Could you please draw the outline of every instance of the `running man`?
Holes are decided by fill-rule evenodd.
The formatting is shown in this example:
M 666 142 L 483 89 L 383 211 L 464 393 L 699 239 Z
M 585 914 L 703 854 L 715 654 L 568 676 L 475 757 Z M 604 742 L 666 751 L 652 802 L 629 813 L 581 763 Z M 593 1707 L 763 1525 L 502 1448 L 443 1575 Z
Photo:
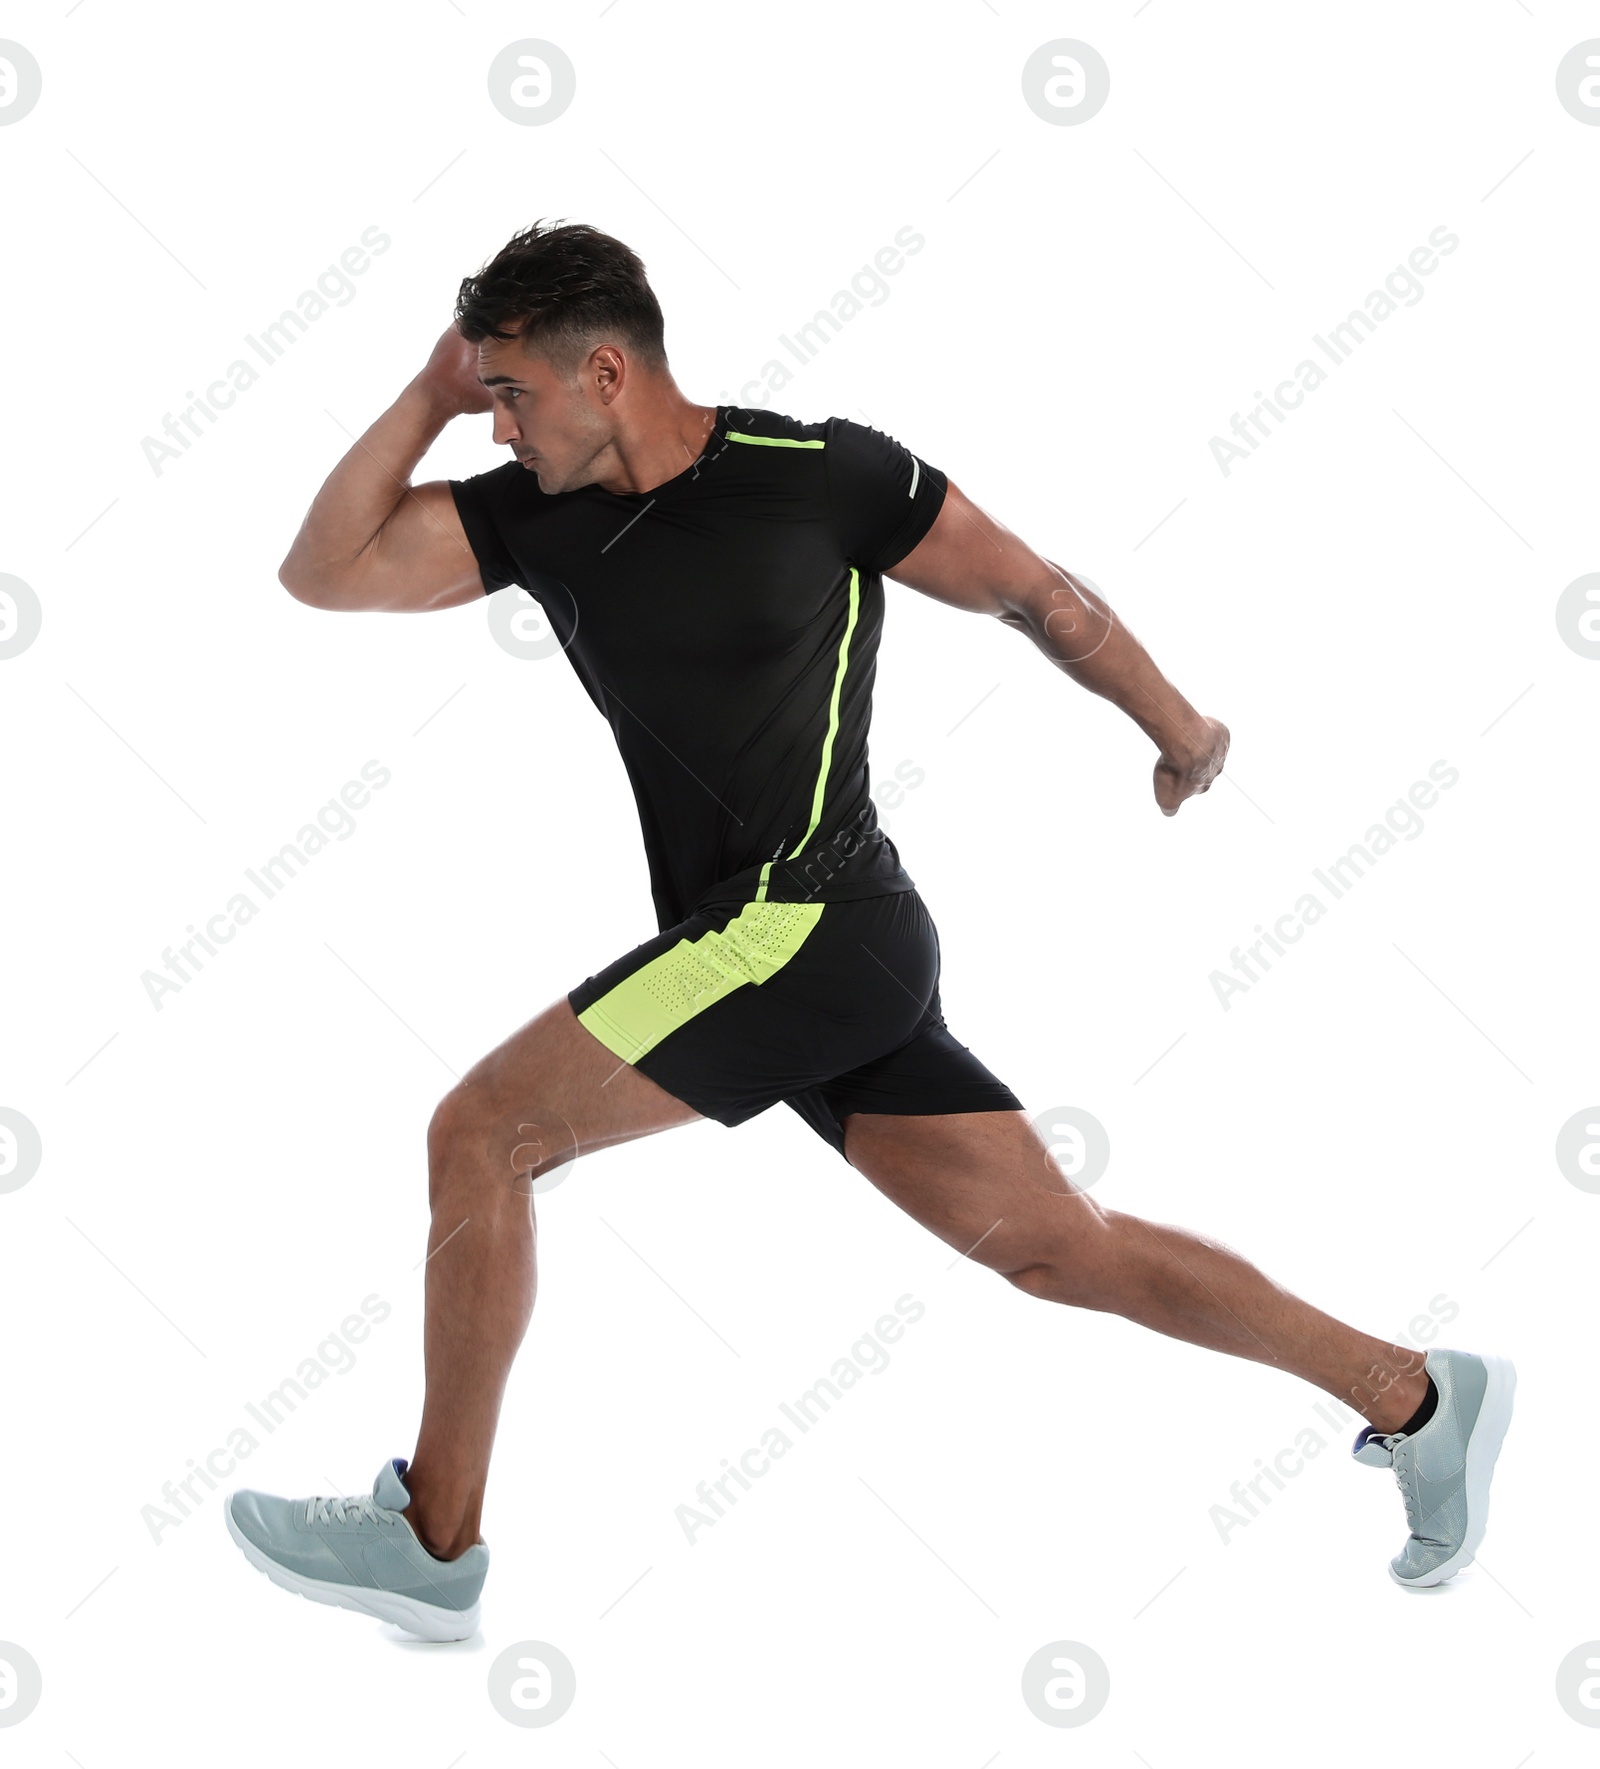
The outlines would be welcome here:
M 584 224 L 537 224 L 517 236 L 460 290 L 454 319 L 422 370 L 332 470 L 279 572 L 290 594 L 319 610 L 417 612 L 454 608 L 516 584 L 535 597 L 618 744 L 637 801 L 660 933 L 588 976 L 481 1060 L 438 1105 L 427 1136 L 432 1223 L 425 1274 L 425 1402 L 413 1458 L 385 1461 L 370 1496 L 286 1499 L 240 1490 L 227 1503 L 228 1528 L 251 1563 L 291 1591 L 390 1620 L 425 1639 L 463 1639 L 474 1631 L 489 1556 L 479 1525 L 502 1394 L 535 1300 L 534 1181 L 587 1152 L 707 1117 L 732 1127 L 782 1100 L 885 1195 L 943 1240 L 1036 1298 L 1118 1314 L 1169 1336 L 1286 1370 L 1365 1416 L 1353 1454 L 1398 1476 L 1410 1532 L 1389 1570 L 1406 1587 L 1436 1586 L 1471 1561 L 1484 1531 L 1490 1476 L 1511 1411 L 1514 1374 L 1508 1361 L 1455 1350 L 1414 1351 L 1359 1332 L 1296 1298 L 1221 1244 L 1101 1206 L 1068 1182 L 1016 1096 L 944 1024 L 937 931 L 869 797 L 867 737 L 885 578 L 1022 632 L 1063 672 L 1131 717 L 1155 744 L 1154 799 L 1169 817 L 1221 772 L 1230 735 L 1180 695 L 1094 589 L 1037 553 L 897 440 L 843 417 L 808 423 L 769 410 L 689 402 L 667 366 L 661 310 L 633 250 Z M 419 462 L 453 417 L 486 412 L 515 459 L 464 480 L 408 483 Z

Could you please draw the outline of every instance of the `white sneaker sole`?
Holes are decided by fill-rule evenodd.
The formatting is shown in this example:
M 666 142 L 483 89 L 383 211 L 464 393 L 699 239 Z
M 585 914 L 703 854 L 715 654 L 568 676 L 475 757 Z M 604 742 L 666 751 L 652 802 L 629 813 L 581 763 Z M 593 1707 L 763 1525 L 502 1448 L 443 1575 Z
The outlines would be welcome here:
M 228 1531 L 249 1562 L 279 1587 L 310 1600 L 359 1612 L 394 1624 L 422 1639 L 434 1642 L 452 1642 L 468 1638 L 477 1628 L 481 1606 L 476 1601 L 469 1610 L 457 1611 L 419 1601 L 377 1588 L 349 1586 L 311 1578 L 278 1564 L 238 1528 L 230 1504 L 223 1508 Z
M 1390 1577 L 1406 1589 L 1432 1588 L 1446 1581 L 1472 1563 L 1486 1530 L 1490 1484 L 1496 1461 L 1511 1418 L 1516 1381 L 1515 1368 L 1509 1359 L 1484 1355 L 1487 1383 L 1482 1408 L 1467 1445 L 1466 1482 L 1468 1525 L 1461 1547 L 1439 1566 L 1414 1579 L 1401 1578 L 1390 1564 Z

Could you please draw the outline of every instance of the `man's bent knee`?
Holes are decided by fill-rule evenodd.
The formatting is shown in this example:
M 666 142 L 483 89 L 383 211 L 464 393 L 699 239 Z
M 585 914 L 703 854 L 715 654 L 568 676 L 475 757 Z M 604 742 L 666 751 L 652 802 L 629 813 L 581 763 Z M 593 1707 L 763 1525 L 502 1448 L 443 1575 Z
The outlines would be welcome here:
M 564 1116 L 552 1106 L 523 1102 L 511 1107 L 482 1087 L 461 1083 L 439 1102 L 428 1127 L 430 1190 L 436 1199 L 443 1189 L 502 1185 L 526 1194 L 531 1181 L 574 1159 L 578 1141 Z

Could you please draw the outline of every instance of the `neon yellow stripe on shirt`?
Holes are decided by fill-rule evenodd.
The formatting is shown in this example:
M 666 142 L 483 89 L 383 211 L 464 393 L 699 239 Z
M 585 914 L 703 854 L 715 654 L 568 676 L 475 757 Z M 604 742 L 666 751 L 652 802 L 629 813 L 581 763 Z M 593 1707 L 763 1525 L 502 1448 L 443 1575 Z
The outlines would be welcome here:
M 859 580 L 856 568 L 851 566 L 848 619 L 841 639 L 829 711 L 829 718 L 813 800 L 810 824 L 787 858 L 794 858 L 816 830 L 821 817 L 834 743 L 838 728 L 841 691 L 848 665 L 849 647 L 859 610 Z
M 826 446 L 823 439 L 806 440 L 774 437 L 765 437 L 729 431 L 725 433 L 728 440 L 757 445 L 812 449 L 820 449 Z

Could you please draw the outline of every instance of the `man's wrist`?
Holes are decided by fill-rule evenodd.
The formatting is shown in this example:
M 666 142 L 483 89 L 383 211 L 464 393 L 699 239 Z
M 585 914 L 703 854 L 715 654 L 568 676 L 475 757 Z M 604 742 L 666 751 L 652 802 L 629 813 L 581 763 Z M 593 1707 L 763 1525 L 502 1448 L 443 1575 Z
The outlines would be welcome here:
M 423 376 L 419 376 L 406 385 L 396 403 L 415 414 L 420 420 L 430 426 L 435 436 L 455 417 L 462 414 L 459 403 L 446 392 L 429 383 Z
M 1183 712 L 1174 718 L 1164 721 L 1161 727 L 1150 732 L 1164 757 L 1181 766 L 1193 765 L 1207 758 L 1213 746 L 1211 722 L 1186 704 Z

